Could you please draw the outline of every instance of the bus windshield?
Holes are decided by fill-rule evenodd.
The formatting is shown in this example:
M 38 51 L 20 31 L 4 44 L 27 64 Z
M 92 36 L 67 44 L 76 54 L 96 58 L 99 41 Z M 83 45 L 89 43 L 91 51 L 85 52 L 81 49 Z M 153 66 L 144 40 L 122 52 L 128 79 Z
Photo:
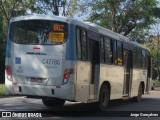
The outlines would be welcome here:
M 55 44 L 60 44 L 64 43 L 67 39 L 67 30 L 68 26 L 67 23 L 57 21 L 41 20 L 22 20 L 24 21 L 19 21 L 11 23 L 10 32 L 10 36 L 9 34 L 11 41 L 12 41 L 19 44 L 28 44 L 35 45 L 33 44 L 40 45 L 48 45 L 52 44 L 57 45 Z

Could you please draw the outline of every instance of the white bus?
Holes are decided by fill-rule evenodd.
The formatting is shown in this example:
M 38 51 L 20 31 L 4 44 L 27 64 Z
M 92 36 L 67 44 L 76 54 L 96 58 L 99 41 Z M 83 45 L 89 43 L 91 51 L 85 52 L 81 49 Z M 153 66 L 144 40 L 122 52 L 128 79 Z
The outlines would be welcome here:
M 14 18 L 10 20 L 6 49 L 5 72 L 5 86 L 6 84 L 8 94 L 21 95 L 33 98 L 40 98 L 46 106 L 53 107 L 63 106 L 66 100 L 76 101 L 86 103 L 97 102 L 101 110 L 106 110 L 110 100 L 117 99 L 126 99 L 133 98 L 138 101 L 142 99 L 142 94 L 149 93 L 150 88 L 151 70 L 151 62 L 149 50 L 142 46 L 132 42 L 128 38 L 94 24 L 86 22 L 81 22 L 70 18 L 47 15 L 27 15 Z

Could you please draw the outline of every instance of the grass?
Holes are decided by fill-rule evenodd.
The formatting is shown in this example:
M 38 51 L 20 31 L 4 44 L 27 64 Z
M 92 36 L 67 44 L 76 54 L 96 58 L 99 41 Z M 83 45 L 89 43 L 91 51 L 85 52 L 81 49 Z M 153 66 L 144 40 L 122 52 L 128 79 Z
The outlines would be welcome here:
M 10 97 L 10 95 L 6 95 L 6 89 L 5 84 L 0 84 L 0 98 L 3 98 Z
M 160 81 L 158 80 L 154 80 L 154 85 L 156 86 L 160 86 Z
M 0 97 L 5 96 L 7 96 L 5 94 L 6 88 L 4 84 L 0 84 Z
M 13 97 L 19 96 L 17 95 L 6 95 L 6 89 L 5 84 L 0 84 L 0 98 Z

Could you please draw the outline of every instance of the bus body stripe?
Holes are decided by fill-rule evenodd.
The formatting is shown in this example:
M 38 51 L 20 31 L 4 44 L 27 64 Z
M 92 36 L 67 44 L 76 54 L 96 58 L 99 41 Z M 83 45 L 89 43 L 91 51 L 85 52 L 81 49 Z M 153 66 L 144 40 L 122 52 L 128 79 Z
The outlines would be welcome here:
M 67 41 L 66 48 L 66 60 L 76 60 L 76 40 L 74 39 L 75 37 L 75 29 L 73 24 L 70 24 L 69 27 L 69 37 Z
M 9 37 L 10 30 L 10 26 L 9 24 L 7 36 L 6 49 L 5 57 L 7 58 L 11 58 L 11 41 Z
M 9 38 L 9 34 L 7 38 L 6 51 L 6 58 L 10 58 L 11 56 L 11 40 Z

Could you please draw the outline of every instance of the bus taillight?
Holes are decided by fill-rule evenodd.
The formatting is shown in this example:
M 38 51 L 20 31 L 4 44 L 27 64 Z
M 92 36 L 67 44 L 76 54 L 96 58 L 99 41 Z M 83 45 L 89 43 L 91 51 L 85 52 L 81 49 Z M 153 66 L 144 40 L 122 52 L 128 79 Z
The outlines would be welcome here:
M 7 72 L 7 75 L 11 75 L 11 71 L 9 69 Z
M 62 85 L 63 84 L 69 83 L 68 82 L 71 72 L 71 70 L 67 68 L 64 70 L 64 76 Z
M 69 78 L 69 74 L 64 74 L 64 78 L 67 79 Z
M 12 77 L 11 75 L 11 71 L 10 66 L 5 66 L 5 68 L 7 76 L 7 77 L 10 81 Z
M 11 75 L 11 71 L 9 66 L 7 66 L 5 67 L 7 75 Z

